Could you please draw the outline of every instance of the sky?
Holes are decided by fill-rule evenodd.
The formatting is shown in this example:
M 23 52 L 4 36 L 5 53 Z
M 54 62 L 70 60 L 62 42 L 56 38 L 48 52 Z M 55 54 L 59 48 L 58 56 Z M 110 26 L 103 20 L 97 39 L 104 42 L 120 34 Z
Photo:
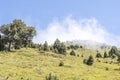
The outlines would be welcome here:
M 34 26 L 37 32 L 37 34 L 34 38 L 33 41 L 36 43 L 44 43 L 44 41 L 48 41 L 50 44 L 53 43 L 56 38 L 58 38 L 62 41 L 75 40 L 90 40 L 99 42 L 104 43 L 120 46 L 120 22 L 119 23 L 120 15 L 120 0 L 1 0 L 0 3 L 0 25 L 4 24 L 8 24 L 12 22 L 12 20 L 17 19 L 22 19 L 27 25 Z

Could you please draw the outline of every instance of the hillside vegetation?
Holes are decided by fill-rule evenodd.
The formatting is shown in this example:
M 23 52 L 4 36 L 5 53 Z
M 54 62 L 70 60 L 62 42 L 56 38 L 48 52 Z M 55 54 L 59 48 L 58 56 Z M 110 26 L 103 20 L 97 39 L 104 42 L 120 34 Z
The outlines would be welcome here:
M 99 63 L 97 58 L 95 58 L 94 57 L 94 64 L 91 66 L 90 66 L 83 64 L 83 59 L 87 58 L 86 54 L 87 55 L 93 54 L 94 56 L 95 57 L 96 53 L 97 52 L 89 50 L 85 49 L 83 53 L 83 49 L 79 49 L 74 51 L 78 54 L 80 55 L 78 56 L 74 56 L 57 54 L 50 52 L 38 51 L 37 49 L 27 48 L 22 48 L 22 49 L 12 52 L 0 52 L 0 80 L 2 79 L 7 80 L 45 80 L 47 75 L 48 76 L 51 72 L 52 75 L 56 76 L 58 80 L 119 80 L 120 78 L 120 69 L 118 64 L 111 63 L 110 65 L 111 60 L 110 58 L 102 59 L 104 58 L 99 58 L 100 62 Z M 64 66 L 59 66 L 60 61 L 64 62 Z M 116 62 L 114 60 L 114 59 L 112 61 Z M 80 56 L 83 55 L 82 57 Z
M 84 42 L 82 42 L 76 41 L 78 42 L 74 44 L 73 42 L 69 44 L 62 42 L 58 39 L 54 41 L 53 45 L 48 45 L 47 41 L 46 40 L 44 44 L 36 44 L 32 42 L 33 37 L 36 35 L 36 31 L 34 27 L 30 26 L 28 26 L 21 20 L 16 20 L 16 19 L 12 21 L 14 22 L 4 25 L 0 26 L 0 80 L 120 80 L 120 65 L 119 67 L 120 59 L 120 52 L 118 48 L 114 46 L 109 46 L 102 44 L 102 45 L 97 43 L 92 42 L 89 46 L 89 44 L 85 42 L 86 44 L 80 45 Z M 94 46 L 90 46 L 93 44 L 94 43 Z M 90 47 L 88 49 L 87 45 L 88 46 Z

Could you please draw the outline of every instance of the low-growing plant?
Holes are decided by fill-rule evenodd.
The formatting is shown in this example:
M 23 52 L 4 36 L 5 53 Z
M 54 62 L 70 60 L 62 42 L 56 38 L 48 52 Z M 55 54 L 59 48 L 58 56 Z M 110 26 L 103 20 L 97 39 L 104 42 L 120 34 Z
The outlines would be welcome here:
M 84 59 L 83 62 L 85 65 L 87 63 L 87 59 Z
M 47 75 L 45 79 L 48 80 L 58 80 L 56 76 L 54 76 L 50 73 L 48 76 Z
M 84 59 L 83 62 L 84 64 L 91 65 L 93 64 L 94 60 L 91 54 L 88 59 Z
M 97 53 L 96 56 L 96 58 L 101 58 L 103 56 L 99 53 Z
M 92 65 L 94 61 L 93 57 L 94 56 L 90 55 L 87 61 L 87 65 Z
M 106 67 L 105 70 L 108 71 L 109 69 L 110 68 Z
M 73 49 L 70 53 L 71 56 L 76 56 L 76 54 L 74 50 Z
M 64 62 L 62 60 L 59 64 L 59 66 L 64 66 Z

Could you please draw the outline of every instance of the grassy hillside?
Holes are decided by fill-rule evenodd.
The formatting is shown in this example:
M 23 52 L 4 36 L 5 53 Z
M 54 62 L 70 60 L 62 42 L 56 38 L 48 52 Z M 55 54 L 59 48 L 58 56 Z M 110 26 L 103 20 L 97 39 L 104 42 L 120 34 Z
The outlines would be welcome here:
M 9 53 L 4 52 L 0 52 L 0 80 L 45 80 L 45 77 L 51 73 L 55 76 L 60 80 L 120 80 L 120 70 L 118 64 L 113 64 L 115 63 L 110 64 L 111 59 L 107 58 L 108 59 L 102 59 L 104 58 L 99 59 L 100 61 L 100 62 L 95 58 L 96 52 L 94 51 L 89 50 L 85 49 L 79 49 L 75 51 L 79 56 L 72 56 L 68 55 L 64 56 L 64 55 L 57 54 L 50 52 L 40 52 L 36 49 L 32 49 L 30 48 L 26 49 L 25 48 L 12 52 L 7 52 Z M 91 53 L 94 57 L 94 64 L 91 66 L 90 66 L 83 64 L 83 59 L 88 58 L 88 57 Z M 58 66 L 60 62 L 61 61 L 65 62 L 64 63 L 64 66 Z M 81 56 L 82 54 L 83 56 L 82 58 Z M 114 60 L 114 59 L 112 61 L 116 62 Z M 69 49 L 68 54 L 70 51 Z

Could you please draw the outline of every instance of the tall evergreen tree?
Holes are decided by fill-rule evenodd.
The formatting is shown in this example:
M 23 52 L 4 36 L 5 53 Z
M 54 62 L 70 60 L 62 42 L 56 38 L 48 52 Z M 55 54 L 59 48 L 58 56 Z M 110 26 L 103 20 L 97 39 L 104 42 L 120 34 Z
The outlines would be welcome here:
M 47 41 L 45 41 L 44 46 L 44 51 L 49 51 L 49 47 Z

